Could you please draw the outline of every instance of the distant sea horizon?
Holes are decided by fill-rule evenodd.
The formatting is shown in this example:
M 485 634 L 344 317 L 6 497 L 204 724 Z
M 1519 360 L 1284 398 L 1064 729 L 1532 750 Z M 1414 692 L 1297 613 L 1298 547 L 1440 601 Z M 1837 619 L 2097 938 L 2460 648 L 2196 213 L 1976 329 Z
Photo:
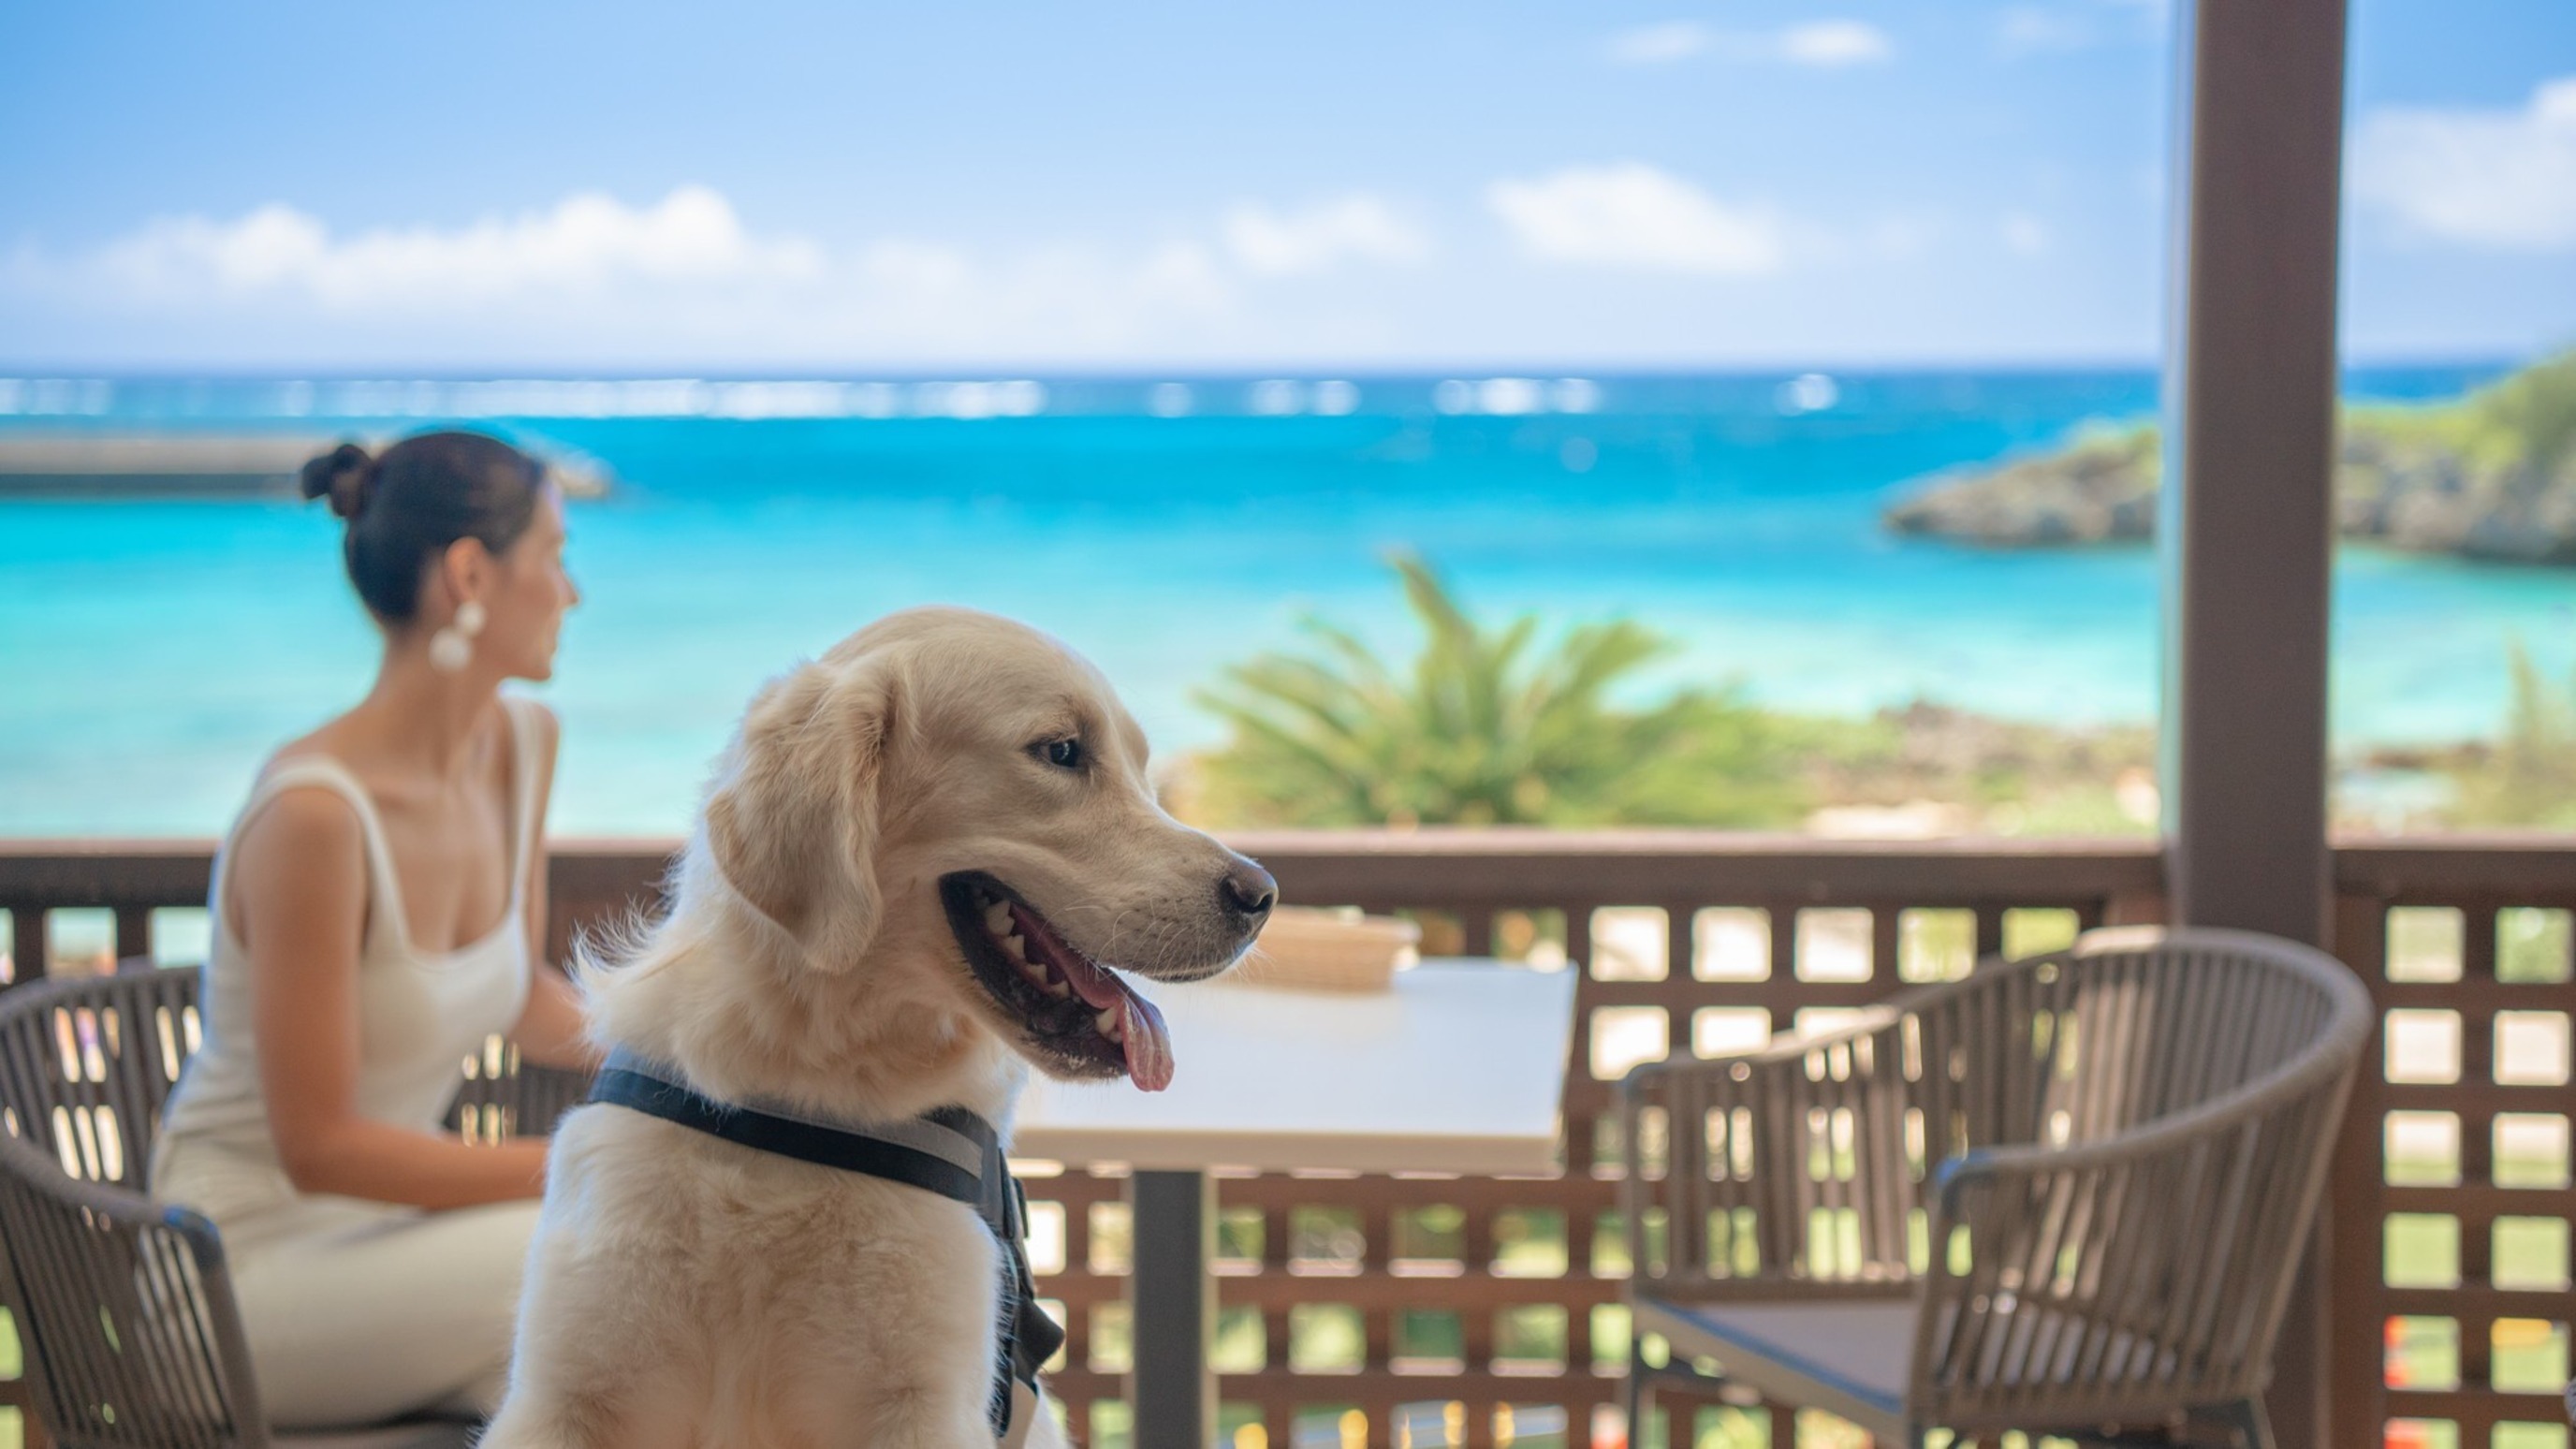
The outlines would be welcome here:
M 2054 445 L 2083 428 L 2152 417 L 2158 377 L 2142 367 L 1791 371 L 776 377 L 0 376 L 0 433 L 260 431 L 377 438 L 453 422 L 595 461 L 616 479 L 608 497 L 575 504 L 569 560 L 589 599 L 567 626 L 555 681 L 536 690 L 567 722 L 552 827 L 564 834 L 667 833 L 684 826 L 707 762 L 757 685 L 886 610 L 933 601 L 989 607 L 1055 632 L 1102 664 L 1166 755 L 1217 744 L 1222 731 L 1192 694 L 1256 652 L 1295 645 L 1301 616 L 1334 618 L 1397 656 L 1413 644 L 1385 556 L 1420 551 L 1490 620 L 1531 611 L 1553 626 L 1623 614 L 1669 635 L 1677 647 L 1640 690 L 1726 681 L 1779 708 L 1854 715 L 1916 699 L 2072 727 L 2152 718 L 2156 675 L 2155 560 L 2145 547 L 2005 553 L 1886 534 L 1878 510 L 1928 476 Z M 340 574 L 335 521 L 287 500 L 0 499 L 0 836 L 217 834 L 269 749 L 358 698 L 373 670 L 376 640 Z M 2576 571 L 2506 568 L 2347 546 L 2337 566 L 2334 725 L 2339 750 L 2488 737 L 2504 722 L 2506 650 L 2517 640 L 2553 680 L 2576 668 Z M 2510 368 L 2501 361 L 2352 368 L 2344 383 L 2354 401 L 2445 400 Z

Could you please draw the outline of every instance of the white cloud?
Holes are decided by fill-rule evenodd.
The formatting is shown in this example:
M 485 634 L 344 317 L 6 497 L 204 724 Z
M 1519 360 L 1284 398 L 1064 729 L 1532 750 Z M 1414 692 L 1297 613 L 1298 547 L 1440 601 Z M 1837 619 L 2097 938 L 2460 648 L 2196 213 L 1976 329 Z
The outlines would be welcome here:
M 1626 65 L 1666 65 L 1708 53 L 1732 60 L 1779 62 L 1824 70 L 1885 62 L 1894 58 L 1895 42 L 1883 29 L 1863 21 L 1837 18 L 1800 23 L 1775 31 L 1724 31 L 1691 21 L 1673 21 L 1615 32 L 1604 44 L 1604 55 L 1615 63 Z
M 1777 271 L 1786 259 L 1781 222 L 1761 208 L 1730 206 L 1690 183 L 1644 163 L 1632 161 L 1568 168 L 1535 178 L 1496 180 L 1485 197 L 1528 255 L 1541 260 L 1571 264 L 1722 276 L 1752 276 Z
M 1355 193 L 1293 212 L 1281 212 L 1257 203 L 1240 203 L 1226 212 L 1221 228 L 1228 254 L 1246 271 L 1262 277 L 1324 272 L 1345 260 L 1411 264 L 1425 259 L 1432 251 L 1428 237 L 1375 196 Z
M 768 319 L 767 328 L 808 348 L 830 344 L 861 353 L 895 351 L 923 357 L 958 358 L 1040 354 L 1051 350 L 1113 354 L 1159 337 L 1196 336 L 1234 315 L 1242 302 L 1235 279 L 1204 244 L 1183 239 L 1133 251 L 1059 242 L 1008 255 L 986 256 L 939 243 L 897 239 L 876 241 L 853 251 L 788 314 Z
M 1716 37 L 1709 27 L 1693 21 L 1674 21 L 1637 27 L 1616 33 L 1605 42 L 1604 52 L 1612 62 L 1628 65 L 1649 65 L 1666 64 L 1690 58 L 1708 50 Z
M 2409 231 L 2438 240 L 2508 251 L 2553 251 L 2576 246 L 2576 75 L 2544 82 L 2520 110 L 2391 106 L 2365 115 L 2357 131 L 2352 159 L 2355 198 L 2392 216 Z
M 1828 68 L 1886 62 L 1894 57 L 1894 44 L 1885 31 L 1864 22 L 1848 19 L 1819 21 L 1792 26 L 1777 36 L 1781 58 L 1801 65 Z
M 887 238 L 869 244 L 856 253 L 853 261 L 858 272 L 889 285 L 920 293 L 955 291 L 974 284 L 975 266 L 959 251 L 939 244 L 904 238 Z
M 2043 220 L 2029 213 L 2015 211 L 2003 216 L 1998 225 L 1998 234 L 2006 249 L 2016 256 L 2035 257 L 2047 254 L 2054 246 L 2054 233 Z
M 338 238 L 319 218 L 275 202 L 230 222 L 194 216 L 158 220 L 107 248 L 97 260 L 98 269 L 137 298 L 293 293 L 340 308 L 441 307 L 539 290 L 595 291 L 633 281 L 692 284 L 809 280 L 824 267 L 820 249 L 798 238 L 763 240 L 749 234 L 724 196 L 703 186 L 681 186 L 650 207 L 634 208 L 604 194 L 584 193 L 567 197 L 550 210 L 483 219 L 458 228 L 380 228 Z
M 213 351 L 243 357 L 413 360 L 468 365 L 509 357 L 550 365 L 605 358 L 630 367 L 650 358 L 683 362 L 900 359 L 907 362 L 1237 355 L 1256 337 L 1300 339 L 1299 346 L 1368 346 L 1386 330 L 1377 314 L 1334 297 L 1289 299 L 1280 281 L 1341 266 L 1420 262 L 1433 244 L 1393 201 L 1357 192 L 1298 207 L 1249 200 L 1162 235 L 1101 239 L 1056 236 L 975 246 L 918 234 L 863 236 L 827 243 L 758 227 L 713 189 L 685 186 L 648 205 L 585 192 L 528 214 L 350 229 L 281 201 L 234 214 L 159 216 L 93 248 L 50 250 L 32 239 L 0 252 L 0 331 L 16 317 L 42 316 L 74 337 L 124 337 L 119 346 L 205 347 L 147 340 L 225 338 Z

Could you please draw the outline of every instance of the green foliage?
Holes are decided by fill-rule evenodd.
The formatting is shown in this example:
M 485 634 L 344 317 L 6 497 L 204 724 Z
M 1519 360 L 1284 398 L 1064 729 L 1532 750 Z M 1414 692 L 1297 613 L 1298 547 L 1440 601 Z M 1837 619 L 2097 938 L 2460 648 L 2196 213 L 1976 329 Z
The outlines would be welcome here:
M 2576 450 L 2576 350 L 2519 369 L 2456 400 L 2434 403 L 2382 403 L 2344 407 L 2340 422 L 2346 438 L 2407 448 L 2436 447 L 2455 453 L 2481 474 L 2528 469 L 2533 477 L 2550 477 Z M 2152 477 L 2159 464 L 2158 425 L 2146 422 L 2081 434 L 2071 448 L 2140 467 Z M 2347 474 L 2343 481 L 2348 490 L 2358 481 Z
M 2127 420 L 2092 424 L 2079 429 L 2068 446 L 2068 452 L 2090 460 L 2095 468 L 2132 470 L 2151 481 L 2161 475 L 2161 427 L 2156 421 Z
M 2453 402 L 2428 405 L 2388 404 L 2347 409 L 2344 422 L 2348 432 L 2401 445 L 2434 444 L 2453 450 L 2483 472 L 2512 471 L 2527 467 L 2535 478 L 2552 475 L 2576 447 L 2576 350 L 2513 372 Z
M 2510 700 L 2504 732 L 2491 749 L 2477 753 L 2455 767 L 2459 820 L 2464 823 L 2507 826 L 2576 826 L 2576 688 L 2553 690 L 2518 641 L 2509 647 Z
M 1664 638 L 1627 619 L 1576 625 L 1544 645 L 1531 615 L 1490 630 L 1477 622 L 1419 557 L 1392 559 L 1426 643 L 1408 667 L 1386 662 L 1348 630 L 1315 618 L 1301 625 L 1312 652 L 1267 654 L 1225 671 L 1223 684 L 1196 697 L 1231 727 L 1230 742 L 1200 759 L 1198 814 L 1222 823 L 1327 826 L 1392 823 L 1594 825 L 1650 823 L 1780 827 L 1801 819 L 1806 795 L 1782 728 L 1731 692 L 1680 688 L 1649 707 L 1623 708 L 1614 693 L 1671 648 Z
M 2522 371 L 2471 396 L 2463 405 L 2475 435 L 2471 444 L 2483 451 L 2489 447 L 2528 460 L 2536 472 L 2546 476 L 2565 460 L 2572 444 L 2576 444 L 2576 351 Z

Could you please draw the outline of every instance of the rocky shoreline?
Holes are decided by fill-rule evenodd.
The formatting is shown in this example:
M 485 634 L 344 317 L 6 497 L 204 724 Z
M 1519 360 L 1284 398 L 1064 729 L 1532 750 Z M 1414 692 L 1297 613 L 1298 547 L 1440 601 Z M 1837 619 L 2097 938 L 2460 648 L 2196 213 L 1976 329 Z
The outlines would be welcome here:
M 2341 536 L 2399 549 L 2498 562 L 2576 566 L 2576 353 L 2517 374 L 2446 407 L 2348 409 L 2338 449 L 2336 521 Z M 1926 480 L 1882 516 L 1893 532 L 2011 548 L 2140 542 L 2153 537 L 2161 457 L 2158 435 L 2152 425 L 2085 434 L 2056 452 Z

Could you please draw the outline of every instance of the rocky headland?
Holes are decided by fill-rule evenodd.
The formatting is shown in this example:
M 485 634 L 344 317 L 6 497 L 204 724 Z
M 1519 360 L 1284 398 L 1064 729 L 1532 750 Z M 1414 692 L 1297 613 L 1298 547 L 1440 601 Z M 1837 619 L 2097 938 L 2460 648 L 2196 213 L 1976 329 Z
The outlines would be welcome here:
M 2492 561 L 2576 565 L 2576 352 L 2521 371 L 2448 405 L 2348 408 L 2343 416 L 2338 457 L 2336 515 L 2341 535 L 2400 549 Z M 1997 547 L 2046 547 L 2142 541 L 2153 536 L 2161 461 L 2158 434 L 2152 425 L 2088 432 L 2057 451 L 1927 480 L 1883 515 L 1886 526 L 1899 533 L 1942 537 Z

